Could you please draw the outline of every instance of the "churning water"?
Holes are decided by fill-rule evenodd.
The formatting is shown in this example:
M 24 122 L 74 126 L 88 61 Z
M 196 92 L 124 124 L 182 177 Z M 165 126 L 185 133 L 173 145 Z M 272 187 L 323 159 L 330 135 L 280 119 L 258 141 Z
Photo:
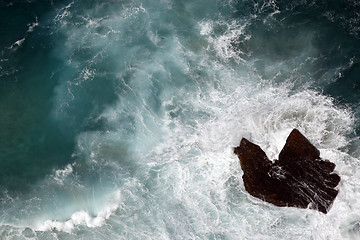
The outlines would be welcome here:
M 303 1 L 261 0 L 108 0 L 62 0 L 29 0 L 9 1 L 0 2 L 0 239 L 290 239 L 360 239 L 360 123 L 360 13 L 360 4 L 354 0 Z M 276 158 L 292 128 L 298 128 L 320 151 L 322 157 L 336 163 L 336 170 L 342 179 L 338 187 L 339 194 L 328 214 L 306 209 L 280 208 L 250 196 L 244 189 L 239 161 L 233 150 L 243 136 L 260 145 L 271 159 Z

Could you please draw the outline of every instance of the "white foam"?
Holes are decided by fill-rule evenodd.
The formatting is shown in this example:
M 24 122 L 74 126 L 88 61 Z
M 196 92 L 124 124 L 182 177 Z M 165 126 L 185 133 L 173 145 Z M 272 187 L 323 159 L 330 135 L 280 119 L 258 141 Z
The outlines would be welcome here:
M 15 49 L 15 50 L 21 46 L 24 42 L 26 39 L 25 37 L 23 38 L 22 39 L 18 40 L 11 45 L 8 49 Z
M 120 193 L 115 193 L 110 197 L 108 198 L 106 207 L 102 210 L 98 212 L 96 216 L 91 216 L 87 211 L 81 210 L 83 211 L 78 211 L 72 214 L 69 220 L 65 221 L 61 221 L 47 220 L 43 223 L 38 224 L 33 228 L 38 231 L 50 231 L 54 230 L 68 232 L 66 233 L 71 233 L 75 228 L 81 225 L 88 226 L 86 227 L 93 228 L 102 226 L 109 217 L 115 212 L 118 207 L 118 202 L 120 202 Z
M 199 23 L 200 31 L 200 35 L 207 37 L 207 41 L 210 43 L 211 49 L 208 50 L 213 49 L 218 56 L 225 61 L 234 60 L 237 62 L 244 62 L 243 56 L 249 56 L 250 54 L 239 48 L 235 48 L 233 44 L 248 41 L 252 36 L 246 32 L 247 22 L 241 23 L 237 21 L 233 21 L 230 23 L 219 21 L 213 21 L 209 20 L 207 21 L 203 21 Z M 214 34 L 213 29 L 216 25 L 217 28 L 222 28 L 223 34 Z
M 14 43 L 13 46 L 15 45 L 20 46 L 22 45 L 25 40 L 25 38 L 23 38 L 19 40 Z
M 202 21 L 204 22 L 200 22 L 200 35 L 201 35 L 205 36 L 210 34 L 213 30 L 212 23 L 211 21 Z
M 64 169 L 60 169 L 55 171 L 55 174 L 53 178 L 61 185 L 65 184 L 64 183 L 65 178 L 69 176 L 73 171 L 73 166 L 70 164 L 68 164 Z
M 34 23 L 30 24 L 28 24 L 28 28 L 29 27 L 27 32 L 29 33 L 34 31 L 35 27 L 39 26 L 38 18 L 36 15 L 36 21 Z
M 69 16 L 71 14 L 69 10 L 74 3 L 75 2 L 72 2 L 70 3 L 64 7 L 60 9 L 57 13 L 57 14 L 54 19 L 55 22 L 61 21 L 62 20 Z
M 118 101 L 104 109 L 97 119 L 104 119 L 110 130 L 81 132 L 76 139 L 76 151 L 72 156 L 79 164 L 70 164 L 50 175 L 51 189 L 60 188 L 60 197 L 64 192 L 74 197 L 65 200 L 58 211 L 46 211 L 42 217 L 34 217 L 29 210 L 32 222 L 22 224 L 42 233 L 62 237 L 63 232 L 70 233 L 69 238 L 77 238 L 80 233 L 84 239 L 107 236 L 120 239 L 171 239 L 175 238 L 194 239 L 295 239 L 341 239 L 350 222 L 358 219 L 358 215 L 349 216 L 359 205 L 358 162 L 340 150 L 347 144 L 346 134 L 352 129 L 354 121 L 352 113 L 337 106 L 332 99 L 317 92 L 305 88 L 295 91 L 287 84 L 276 88 L 264 81 L 241 56 L 241 49 L 234 50 L 230 42 L 240 39 L 247 41 L 250 37 L 246 32 L 246 23 L 204 20 L 198 25 L 199 35 L 210 42 L 210 46 L 195 53 L 187 49 L 179 36 L 169 36 L 165 39 L 160 39 L 154 30 L 144 34 L 158 49 L 150 54 L 135 47 L 124 50 L 113 46 L 123 43 L 125 26 L 132 23 L 124 20 L 142 13 L 151 14 L 141 5 L 128 12 L 124 11 L 113 17 L 99 22 L 89 18 L 86 25 L 63 30 L 69 36 L 66 48 L 65 59 L 79 48 L 79 41 L 87 43 L 100 55 L 111 46 L 111 51 L 118 51 L 120 60 L 114 59 L 120 66 L 114 82 L 121 87 L 117 88 Z M 233 147 L 237 146 L 241 138 L 245 137 L 262 147 L 271 159 L 276 158 L 282 148 L 289 133 L 295 126 L 320 149 L 322 156 L 338 164 L 336 169 L 343 179 L 339 187 L 340 193 L 328 215 L 305 209 L 279 208 L 252 197 L 246 193 L 241 178 L 242 172 L 237 158 L 233 153 Z M 96 73 L 90 64 L 84 67 L 78 67 L 75 58 L 72 62 L 80 75 L 72 82 L 66 77 L 57 89 L 55 109 L 66 112 L 61 103 L 70 106 L 75 97 L 72 88 L 92 79 Z M 107 24 L 114 35 L 98 39 L 94 29 L 99 24 Z M 55 20 L 65 21 L 72 3 L 59 11 Z M 89 171 L 97 173 L 99 187 L 95 188 L 92 181 L 87 180 Z M 156 97 L 160 100 L 159 109 L 152 109 L 151 101 Z M 231 60 L 238 62 L 242 68 L 234 68 L 226 64 Z M 61 202 L 56 196 L 42 199 L 42 201 Z M 39 185 L 47 192 L 48 179 Z M 222 34 L 214 33 L 215 26 L 223 29 Z M 113 194 L 108 195 L 102 191 L 107 186 Z M 160 87 L 155 95 L 152 91 L 157 83 Z M 122 53 L 128 57 L 125 65 Z M 161 8 L 154 18 L 161 16 Z M 62 216 L 54 215 L 61 210 Z M 219 58 L 214 60 L 213 53 Z

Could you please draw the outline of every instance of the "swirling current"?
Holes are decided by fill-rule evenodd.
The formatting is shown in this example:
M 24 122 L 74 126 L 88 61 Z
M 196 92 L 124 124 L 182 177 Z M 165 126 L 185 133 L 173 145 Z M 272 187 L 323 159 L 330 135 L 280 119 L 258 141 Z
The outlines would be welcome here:
M 270 239 L 360 239 L 360 123 L 360 3 L 354 0 L 224 0 L 82 0 L 5 0 L 0 3 L 0 239 Z M 298 128 L 320 151 L 322 157 L 336 163 L 336 171 L 341 177 L 338 195 L 328 215 L 309 209 L 280 208 L 252 197 L 245 191 L 239 161 L 233 150 L 243 136 L 261 146 L 271 159 L 276 158 L 292 128 Z

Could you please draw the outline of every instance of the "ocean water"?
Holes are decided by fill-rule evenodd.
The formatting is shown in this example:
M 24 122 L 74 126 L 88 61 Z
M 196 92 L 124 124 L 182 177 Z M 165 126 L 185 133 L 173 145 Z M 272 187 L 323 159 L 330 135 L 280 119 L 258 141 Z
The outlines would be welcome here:
M 335 239 L 360 239 L 360 25 L 360 3 L 355 0 L 289 0 L 108 0 L 3 0 L 0 4 L 0 239 L 275 239 Z M 245 191 L 239 161 L 233 150 L 243 136 L 261 146 L 271 160 L 276 158 L 293 128 L 298 128 L 320 151 L 322 157 L 336 163 L 336 171 L 341 177 L 338 195 L 328 215 L 309 209 L 281 208 L 252 197 Z

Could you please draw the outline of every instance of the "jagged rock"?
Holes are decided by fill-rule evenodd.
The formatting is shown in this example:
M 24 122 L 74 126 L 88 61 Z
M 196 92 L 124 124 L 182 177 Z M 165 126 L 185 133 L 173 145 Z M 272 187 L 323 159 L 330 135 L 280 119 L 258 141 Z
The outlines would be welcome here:
M 234 153 L 238 155 L 242 169 L 244 173 L 243 178 L 245 189 L 253 196 L 279 206 L 286 206 L 316 209 L 324 213 L 328 212 L 338 192 L 335 188 L 338 184 L 340 180 L 339 176 L 333 172 L 335 164 L 320 158 L 320 152 L 295 128 L 287 138 L 286 143 L 279 155 L 279 159 L 274 162 L 270 161 L 262 149 L 258 146 L 243 138 L 239 146 L 234 149 Z

